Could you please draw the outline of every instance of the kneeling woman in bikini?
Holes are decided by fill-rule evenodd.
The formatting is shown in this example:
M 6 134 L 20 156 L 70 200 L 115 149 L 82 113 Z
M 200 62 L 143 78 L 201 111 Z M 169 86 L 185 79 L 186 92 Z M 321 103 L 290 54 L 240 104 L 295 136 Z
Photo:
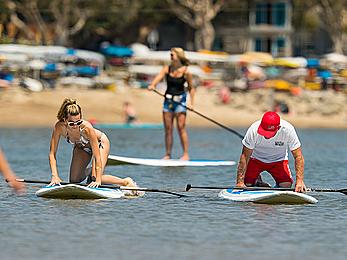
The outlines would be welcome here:
M 58 174 L 56 158 L 56 154 L 59 142 L 61 136 L 65 138 L 67 142 L 73 145 L 73 151 L 70 169 L 70 182 L 75 183 L 79 183 L 83 181 L 88 177 L 87 182 L 89 187 L 97 187 L 102 184 L 114 184 L 122 186 L 136 186 L 132 179 L 128 177 L 123 179 L 110 175 L 103 175 L 109 153 L 110 147 L 110 143 L 106 135 L 93 127 L 90 123 L 82 119 L 82 113 L 81 108 L 74 99 L 65 99 L 60 108 L 57 117 L 58 121 L 54 127 L 50 143 L 49 159 L 52 175 L 52 177 L 50 185 L 60 184 L 61 180 Z M 92 168 L 87 167 L 92 159 Z

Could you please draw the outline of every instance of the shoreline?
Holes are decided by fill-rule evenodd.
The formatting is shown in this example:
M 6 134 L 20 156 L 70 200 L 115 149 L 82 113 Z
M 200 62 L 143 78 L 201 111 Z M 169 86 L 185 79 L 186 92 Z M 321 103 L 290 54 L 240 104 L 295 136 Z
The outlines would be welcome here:
M 94 120 L 98 123 L 122 123 L 121 112 L 123 102 L 130 101 L 136 109 L 139 122 L 146 123 L 162 123 L 162 97 L 145 89 L 127 88 L 116 88 L 115 90 L 85 89 L 74 87 L 68 88 L 58 88 L 54 90 L 45 90 L 41 92 L 29 92 L 23 89 L 17 88 L 8 89 L 0 92 L 0 128 L 32 128 L 53 127 L 56 120 L 56 114 L 64 98 L 68 97 L 77 99 L 82 108 L 83 118 L 87 120 Z M 246 93 L 231 93 L 231 104 L 223 104 L 219 101 L 217 90 L 208 90 L 201 87 L 197 89 L 194 109 L 204 115 L 230 128 L 247 128 L 255 121 L 260 119 L 263 113 L 267 110 L 270 94 L 269 90 L 252 90 Z M 315 93 L 308 97 L 303 96 L 300 100 L 296 97 L 289 97 L 282 93 L 276 93 L 276 98 L 284 100 L 291 106 L 291 112 L 285 115 L 281 114 L 282 118 L 290 122 L 297 128 L 347 129 L 347 104 L 345 94 L 339 94 L 342 96 L 333 96 L 336 94 L 326 93 L 327 99 L 322 101 L 322 97 Z M 187 127 L 196 128 L 218 128 L 221 127 L 193 112 L 188 112 L 187 121 Z

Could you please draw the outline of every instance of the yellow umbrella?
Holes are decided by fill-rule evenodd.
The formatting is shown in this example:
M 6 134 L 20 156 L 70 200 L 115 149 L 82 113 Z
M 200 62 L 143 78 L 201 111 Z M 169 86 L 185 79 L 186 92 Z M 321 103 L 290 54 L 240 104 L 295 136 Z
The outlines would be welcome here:
M 273 63 L 273 58 L 271 54 L 263 52 L 247 52 L 240 56 L 240 62 L 254 63 L 263 64 L 269 64 Z
M 273 65 L 287 67 L 294 68 L 298 68 L 299 66 L 298 64 L 288 60 L 279 58 L 278 59 L 274 59 L 273 64 Z

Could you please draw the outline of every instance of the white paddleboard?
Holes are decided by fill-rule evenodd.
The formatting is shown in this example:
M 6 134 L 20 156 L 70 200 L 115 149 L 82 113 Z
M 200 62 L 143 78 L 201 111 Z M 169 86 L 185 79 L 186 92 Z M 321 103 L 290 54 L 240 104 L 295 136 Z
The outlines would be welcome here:
M 253 190 L 225 189 L 220 192 L 218 196 L 222 198 L 227 199 L 238 202 L 251 202 L 265 204 L 314 204 L 318 202 L 318 200 L 311 196 L 303 193 L 299 193 L 291 191 L 286 191 L 264 190 Z
M 65 184 L 67 185 L 46 186 L 41 188 L 35 193 L 38 197 L 60 199 L 117 199 L 122 198 L 139 197 L 133 195 L 129 192 L 125 191 L 121 191 L 120 189 L 100 188 L 91 188 L 83 186 L 76 184 Z M 144 193 L 141 193 L 140 196 L 144 196 Z
M 188 161 L 176 159 L 171 159 L 167 160 L 161 159 L 136 158 L 126 157 L 113 155 L 109 155 L 107 165 L 118 165 L 129 164 L 136 165 L 159 166 L 169 167 L 186 166 L 230 166 L 235 165 L 235 161 L 217 160 L 188 160 Z

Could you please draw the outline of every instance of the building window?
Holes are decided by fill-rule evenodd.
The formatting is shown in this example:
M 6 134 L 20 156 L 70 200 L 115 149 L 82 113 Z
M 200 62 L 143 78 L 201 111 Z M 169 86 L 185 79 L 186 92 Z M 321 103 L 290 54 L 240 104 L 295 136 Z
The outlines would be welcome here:
M 265 52 L 270 53 L 275 56 L 284 56 L 285 54 L 285 44 L 286 46 L 285 38 L 281 37 L 279 37 L 275 39 L 263 37 L 259 37 L 254 39 L 254 51 L 259 52 Z
M 277 40 L 277 48 L 278 52 L 277 50 L 279 56 L 284 56 L 285 54 L 285 39 L 282 37 L 278 37 Z
M 256 6 L 255 17 L 256 15 L 255 24 L 257 25 L 264 24 L 280 26 L 284 26 L 285 25 L 286 15 L 286 4 L 284 3 L 257 3 Z
M 255 51 L 260 52 L 266 52 L 271 53 L 271 48 L 272 42 L 271 38 L 256 38 L 255 41 Z
M 261 43 L 261 39 L 257 38 L 256 40 L 255 38 L 255 51 L 260 52 L 261 50 L 262 44 Z
M 273 24 L 277 26 L 284 26 L 285 24 L 286 13 L 285 10 L 285 3 L 274 3 L 273 6 L 272 10 L 273 10 L 272 14 L 273 18 Z
M 256 24 L 268 24 L 269 20 L 268 22 L 269 17 L 268 12 L 268 4 L 263 3 L 260 3 L 256 4 Z

